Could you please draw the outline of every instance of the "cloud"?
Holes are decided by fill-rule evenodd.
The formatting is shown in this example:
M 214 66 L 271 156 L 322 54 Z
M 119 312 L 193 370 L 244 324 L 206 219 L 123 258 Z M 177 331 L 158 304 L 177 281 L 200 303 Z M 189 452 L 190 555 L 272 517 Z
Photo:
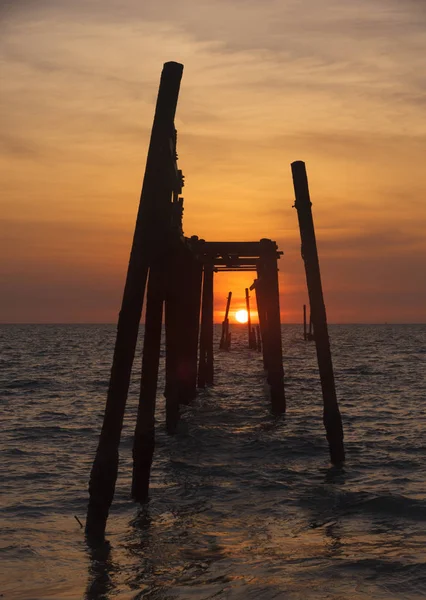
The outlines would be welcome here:
M 248 1 L 200 0 L 195 11 L 193 0 L 148 2 L 108 0 L 52 0 L 16 1 L 2 4 L 3 35 L 0 44 L 2 75 L 0 106 L 2 117 L 2 189 L 6 192 L 2 208 L 9 235 L 3 237 L 2 256 L 7 248 L 11 256 L 7 276 L 46 272 L 45 285 L 52 290 L 55 282 L 69 288 L 57 274 L 68 268 L 91 306 L 95 295 L 102 305 L 102 298 L 87 282 L 97 274 L 107 288 L 126 267 L 162 62 L 173 59 L 186 64 L 177 116 L 180 163 L 186 175 L 184 231 L 209 238 L 256 239 L 264 236 L 276 239 L 285 253 L 280 274 L 285 284 L 288 312 L 303 304 L 303 276 L 289 162 L 302 158 L 307 164 L 324 276 L 334 315 L 359 314 L 370 306 L 375 272 L 382 304 L 402 280 L 407 290 L 407 306 L 412 306 L 412 290 L 422 291 L 417 274 L 426 268 L 422 234 L 426 221 L 423 199 L 426 182 L 422 160 L 425 153 L 426 127 L 424 120 L 425 17 L 420 3 L 391 0 L 360 0 L 354 3 L 283 0 Z M 347 294 L 344 309 L 337 304 L 345 290 L 362 289 L 365 281 L 365 297 L 352 302 Z M 24 294 L 43 297 L 36 280 L 30 278 Z

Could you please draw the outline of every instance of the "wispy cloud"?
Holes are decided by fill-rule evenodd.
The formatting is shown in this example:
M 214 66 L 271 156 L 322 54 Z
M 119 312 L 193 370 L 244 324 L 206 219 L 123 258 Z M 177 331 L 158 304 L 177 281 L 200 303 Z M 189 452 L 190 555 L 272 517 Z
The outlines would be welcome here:
M 148 2 L 109 0 L 17 0 L 1 3 L 2 36 L 0 43 L 2 82 L 0 95 L 2 168 L 3 212 L 13 236 L 3 240 L 3 249 L 23 248 L 32 227 L 50 249 L 69 248 L 67 259 L 75 264 L 93 252 L 93 239 L 101 245 L 106 241 L 89 223 L 99 222 L 119 257 L 110 276 L 115 282 L 126 263 L 146 153 L 161 64 L 170 59 L 186 64 L 177 118 L 181 164 L 185 171 L 185 231 L 208 237 L 272 237 L 287 251 L 281 274 L 289 288 L 287 300 L 295 306 L 301 303 L 299 244 L 289 163 L 298 158 L 307 162 L 327 289 L 338 294 L 347 286 L 365 289 L 365 302 L 357 300 L 353 311 L 370 306 L 371 267 L 368 256 L 382 269 L 378 294 L 384 300 L 402 276 L 407 289 L 420 290 L 417 273 L 426 269 L 426 252 L 421 233 L 426 224 L 424 155 L 426 142 L 424 107 L 426 95 L 425 68 L 426 17 L 422 2 L 389 0 L 362 0 L 352 3 L 335 0 L 274 0 L 256 1 L 200 0 L 195 9 L 193 0 Z M 112 253 L 105 252 L 105 264 L 89 267 L 106 281 Z M 90 298 L 104 301 L 82 276 L 79 283 Z M 25 294 L 41 297 L 35 279 Z M 401 257 L 415 267 L 403 269 Z M 332 301 L 332 310 L 339 315 L 338 301 Z M 43 272 L 43 256 L 38 265 Z

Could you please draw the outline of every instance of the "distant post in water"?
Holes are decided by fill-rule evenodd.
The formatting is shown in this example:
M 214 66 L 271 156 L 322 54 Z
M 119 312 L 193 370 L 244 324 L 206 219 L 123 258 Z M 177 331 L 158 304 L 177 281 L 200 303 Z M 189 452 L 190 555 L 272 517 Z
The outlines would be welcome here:
M 250 303 L 249 297 L 249 292 L 248 288 L 245 288 L 246 309 L 247 313 L 247 318 L 248 340 L 248 346 L 251 350 L 254 347 L 253 342 L 253 333 L 251 325 Z
M 304 337 L 304 341 L 307 341 L 307 329 L 306 310 L 306 306 L 304 303 L 303 308 L 303 325 Z
M 223 319 L 222 326 L 221 338 L 219 348 L 222 349 L 229 350 L 230 348 L 229 322 L 229 312 L 232 295 L 232 291 L 228 294 L 224 320 Z
M 318 256 L 305 163 L 301 161 L 296 161 L 291 164 L 296 201 L 295 206 L 297 212 L 301 237 L 302 257 L 304 262 L 315 338 L 317 357 L 320 374 L 324 407 L 323 418 L 332 463 L 337 465 L 343 463 L 345 459 L 342 422 L 337 400 L 329 338 Z

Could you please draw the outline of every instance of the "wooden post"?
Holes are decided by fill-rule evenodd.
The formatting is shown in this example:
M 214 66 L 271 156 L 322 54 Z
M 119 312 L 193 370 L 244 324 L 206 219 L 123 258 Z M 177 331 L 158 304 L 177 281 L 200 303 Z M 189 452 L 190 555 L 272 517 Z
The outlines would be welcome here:
M 308 340 L 310 341 L 314 340 L 314 333 L 313 328 L 312 315 L 310 311 L 309 318 L 309 325 L 308 336 Z
M 229 350 L 229 314 L 230 304 L 232 296 L 232 291 L 228 294 L 224 320 L 223 319 L 222 326 L 221 338 L 219 348 Z
M 172 434 L 176 432 L 177 424 L 179 420 L 179 407 L 180 385 L 178 374 L 181 329 L 180 324 L 180 305 L 178 301 L 178 296 L 172 275 L 177 267 L 176 262 L 169 263 L 165 307 L 165 325 L 166 347 L 166 365 L 165 388 L 164 392 L 166 409 L 166 427 L 167 433 Z
M 318 364 L 320 373 L 324 408 L 323 419 L 330 451 L 331 460 L 333 464 L 341 464 L 345 459 L 342 422 L 337 400 L 325 307 L 323 295 L 319 263 L 309 190 L 305 164 L 302 160 L 291 164 L 296 199 L 295 206 L 297 211 L 302 245 L 302 257 L 304 261 L 315 339 Z
M 90 537 L 103 537 L 110 507 L 113 499 L 118 469 L 118 451 L 139 326 L 148 271 L 152 259 L 167 238 L 169 223 L 169 214 L 173 184 L 168 173 L 172 145 L 169 141 L 175 139 L 174 120 L 183 68 L 181 64 L 171 62 L 165 64 L 162 72 L 144 179 L 120 313 L 117 326 L 117 333 L 103 424 L 89 482 L 89 500 L 86 524 L 86 534 Z
M 190 248 L 179 240 L 169 261 L 169 272 L 166 301 L 167 309 L 166 340 L 167 348 L 171 353 L 169 361 L 166 355 L 166 385 L 165 396 L 168 397 L 169 382 L 172 382 L 171 396 L 176 392 L 179 404 L 190 404 L 196 395 L 198 341 L 201 298 L 202 270 L 202 265 Z
M 207 302 L 206 331 L 206 385 L 213 385 L 214 373 L 213 355 L 214 317 L 214 305 L 213 286 L 214 272 L 213 265 L 209 265 L 205 272 L 205 284 L 207 288 L 206 295 Z
M 196 397 L 197 389 L 198 351 L 200 326 L 201 297 L 202 285 L 202 278 L 203 264 L 192 255 L 189 260 L 188 266 L 189 270 L 188 293 L 187 297 L 183 296 L 182 299 L 187 311 L 188 317 L 188 326 L 186 334 L 188 338 L 187 342 L 188 346 L 187 358 L 188 372 L 187 383 L 185 387 L 184 396 L 181 400 L 183 402 L 191 401 Z
M 245 288 L 246 312 L 247 311 L 248 318 L 247 322 L 248 336 L 248 346 L 251 350 L 253 347 L 253 339 L 251 323 L 250 304 L 249 296 L 249 292 L 248 288 Z
M 256 302 L 259 320 L 259 324 L 261 336 L 261 344 L 264 368 L 266 372 L 268 368 L 268 327 L 266 310 L 264 298 L 264 287 L 262 284 L 261 276 L 262 268 L 259 261 L 257 269 L 257 277 L 250 289 L 254 289 L 255 291 Z
M 179 404 L 190 404 L 196 395 L 197 365 L 197 358 L 201 292 L 202 264 L 198 261 L 190 248 L 177 239 L 169 259 L 166 292 L 166 384 L 164 393 L 166 400 L 166 427 L 169 434 L 175 433 L 179 417 Z
M 200 353 L 198 375 L 198 387 L 204 387 L 213 384 L 213 274 L 214 274 L 212 261 L 204 263 L 203 278 L 202 307 L 200 339 Z
M 286 409 L 286 405 L 284 389 L 284 373 L 282 357 L 282 339 L 280 315 L 279 292 L 278 271 L 277 266 L 276 249 L 272 247 L 270 240 L 260 240 L 264 247 L 264 251 L 261 256 L 261 282 L 265 290 L 264 294 L 266 307 L 267 319 L 267 364 L 268 382 L 270 386 L 271 398 L 271 408 L 273 413 L 278 414 L 284 413 Z
M 303 308 L 303 325 L 304 337 L 304 341 L 307 341 L 307 329 L 306 310 L 306 306 L 304 303 Z
M 262 351 L 262 346 L 261 335 L 260 326 L 258 325 L 256 325 L 256 343 L 257 351 L 260 352 Z
M 145 503 L 148 499 L 149 481 L 155 443 L 155 431 L 154 422 L 161 338 L 161 332 L 164 296 L 165 296 L 164 281 L 164 265 L 160 264 L 150 268 L 147 295 L 147 303 L 140 392 L 138 412 L 134 438 L 133 453 L 133 465 L 132 496 L 136 502 Z

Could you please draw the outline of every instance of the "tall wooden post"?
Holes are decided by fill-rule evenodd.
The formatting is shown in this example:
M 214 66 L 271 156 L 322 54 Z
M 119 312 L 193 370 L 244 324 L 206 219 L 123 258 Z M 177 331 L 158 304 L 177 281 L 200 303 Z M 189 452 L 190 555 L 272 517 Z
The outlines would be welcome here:
M 271 245 L 270 240 L 262 240 L 265 250 L 260 259 L 262 264 L 261 275 L 261 282 L 265 290 L 264 294 L 266 307 L 267 319 L 267 364 L 268 382 L 270 386 L 272 411 L 276 414 L 280 414 L 284 413 L 286 409 L 286 405 L 284 389 L 284 373 L 282 357 L 282 339 L 280 315 L 279 292 L 278 272 L 277 265 L 276 251 Z
M 307 341 L 307 329 L 306 310 L 306 306 L 304 303 L 303 308 L 303 325 L 304 337 L 304 341 Z
M 296 199 L 295 206 L 297 211 L 302 245 L 302 257 L 304 261 L 315 339 L 318 364 L 320 373 L 324 408 L 323 419 L 330 451 L 331 460 L 333 464 L 341 464 L 345 459 L 342 422 L 337 400 L 329 338 L 318 256 L 305 163 L 301 161 L 295 161 L 291 165 Z
M 213 384 L 213 281 L 214 271 L 212 262 L 205 262 L 204 266 L 203 275 L 202 309 L 200 339 L 200 352 L 198 376 L 198 387 L 202 387 Z
M 164 299 L 165 295 L 164 264 L 159 264 L 150 268 L 147 295 L 147 304 L 145 326 L 140 393 L 138 410 L 133 449 L 133 464 L 132 497 L 140 503 L 146 502 L 148 495 L 150 474 L 155 444 L 155 431 L 154 422 L 159 362 L 160 356 L 161 332 Z
M 170 218 L 169 209 L 173 185 L 169 176 L 170 153 L 173 146 L 171 142 L 175 137 L 174 120 L 183 68 L 181 64 L 170 62 L 165 64 L 162 72 L 144 179 L 127 274 L 121 309 L 118 320 L 116 341 L 102 429 L 90 477 L 89 488 L 89 502 L 86 523 L 86 535 L 93 537 L 100 537 L 104 535 L 109 509 L 113 499 L 118 469 L 118 451 L 139 326 L 148 271 L 152 258 L 156 256 L 157 250 L 167 239 Z

